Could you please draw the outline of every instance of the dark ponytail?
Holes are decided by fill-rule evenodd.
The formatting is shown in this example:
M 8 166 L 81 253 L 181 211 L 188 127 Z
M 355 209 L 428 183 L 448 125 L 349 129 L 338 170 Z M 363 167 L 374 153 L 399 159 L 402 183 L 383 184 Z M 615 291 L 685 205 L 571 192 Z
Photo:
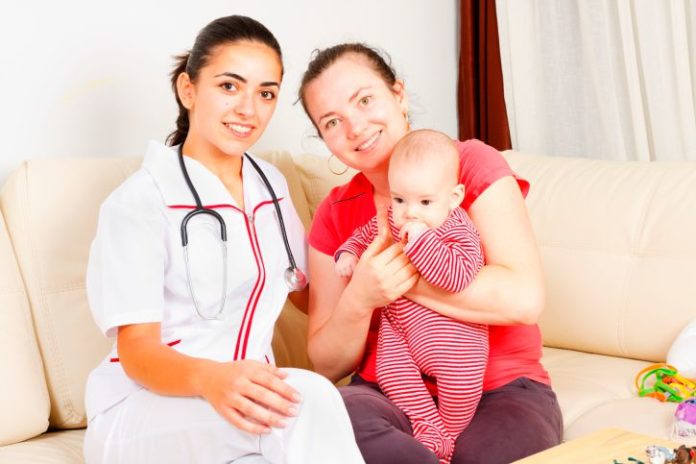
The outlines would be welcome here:
M 219 18 L 211 22 L 200 31 L 190 52 L 175 57 L 175 66 L 170 75 L 172 88 L 178 105 L 179 113 L 176 122 L 176 130 L 169 134 L 166 140 L 167 145 L 173 146 L 183 143 L 187 136 L 190 127 L 188 111 L 183 105 L 178 95 L 177 86 L 177 81 L 180 74 L 186 71 L 191 82 L 195 82 L 201 69 L 206 65 L 209 58 L 217 46 L 243 41 L 256 42 L 266 45 L 275 51 L 281 64 L 281 78 L 283 73 L 281 48 L 277 40 L 267 28 L 256 20 L 245 16 L 234 15 Z
M 181 73 L 186 72 L 186 69 L 189 58 L 189 52 L 175 57 L 175 66 L 170 75 L 172 89 L 174 93 L 178 108 L 179 113 L 176 122 L 176 130 L 171 133 L 166 139 L 166 143 L 171 146 L 182 144 L 185 140 L 189 129 L 189 122 L 188 111 L 183 105 L 179 97 L 177 89 L 177 83 L 178 77 Z

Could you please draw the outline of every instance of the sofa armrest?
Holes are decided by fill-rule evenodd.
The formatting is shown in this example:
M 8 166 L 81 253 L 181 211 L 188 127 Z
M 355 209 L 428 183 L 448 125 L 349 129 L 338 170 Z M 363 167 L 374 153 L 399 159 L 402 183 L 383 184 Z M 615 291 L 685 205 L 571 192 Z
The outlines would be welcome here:
M 0 442 L 0 446 L 16 443 L 38 435 L 47 430 L 50 405 L 46 382 L 23 281 L 20 275 L 13 248 L 6 229 L 4 218 L 0 213 L 0 380 Z

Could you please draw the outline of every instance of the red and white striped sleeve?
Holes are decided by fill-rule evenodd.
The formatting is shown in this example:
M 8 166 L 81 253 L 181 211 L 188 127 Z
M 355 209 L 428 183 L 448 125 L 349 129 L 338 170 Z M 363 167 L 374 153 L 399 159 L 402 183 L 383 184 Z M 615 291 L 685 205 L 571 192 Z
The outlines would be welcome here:
M 378 227 L 376 217 L 373 217 L 369 222 L 356 228 L 349 239 L 341 245 L 334 255 L 334 260 L 337 261 L 341 253 L 346 252 L 352 253 L 359 258 L 366 249 L 369 244 L 373 241 L 377 234 Z
M 478 234 L 472 222 L 461 208 L 457 208 L 440 228 L 425 231 L 405 248 L 405 252 L 424 279 L 431 284 L 450 292 L 457 293 L 466 288 L 483 265 L 483 255 Z

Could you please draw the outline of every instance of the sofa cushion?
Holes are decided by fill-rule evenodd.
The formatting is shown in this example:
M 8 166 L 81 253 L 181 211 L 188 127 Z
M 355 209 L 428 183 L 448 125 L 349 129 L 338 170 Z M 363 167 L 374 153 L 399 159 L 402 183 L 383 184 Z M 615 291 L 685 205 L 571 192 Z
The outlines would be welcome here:
M 30 314 L 29 305 L 12 246 L 8 237 L 3 216 L 0 213 L 0 380 L 0 446 L 21 441 L 42 433 L 47 429 L 50 406 L 41 359 Z
M 672 429 L 674 422 L 674 413 L 677 406 L 673 403 L 663 403 L 651 398 L 641 398 L 635 397 L 609 401 L 605 403 L 599 404 L 578 418 L 564 430 L 564 439 L 569 440 L 583 436 L 605 427 L 614 427 L 653 437 L 672 440 L 682 443 L 686 442 L 682 439 L 675 439 L 672 435 Z
M 655 399 L 638 397 L 634 384 L 634 378 L 639 371 L 652 363 L 611 356 L 592 354 L 569 350 L 552 348 L 544 348 L 542 363 L 549 372 L 563 415 L 565 440 L 573 439 L 602 428 L 616 427 L 652 436 L 669 439 L 673 417 L 676 405 L 672 403 L 662 403 Z
M 548 346 L 658 362 L 663 361 L 672 342 L 684 325 L 696 315 L 696 285 L 694 279 L 696 262 L 696 162 L 622 162 L 530 155 L 506 151 L 506 156 L 513 169 L 532 183 L 527 202 L 539 246 L 546 278 L 547 302 L 541 321 L 544 344 Z
M 84 430 L 70 430 L 64 431 L 47 433 L 27 441 L 0 448 L 0 463 L 16 464 L 80 464 L 84 462 L 83 453 L 83 446 Z
M 84 405 L 84 387 L 87 374 L 109 350 L 112 342 L 104 338 L 97 329 L 89 311 L 85 294 L 84 277 L 90 244 L 96 229 L 96 214 L 101 201 L 139 165 L 139 159 L 66 158 L 62 159 L 40 159 L 26 162 L 8 178 L 2 193 L 3 212 L 28 294 L 40 349 L 44 364 L 51 404 L 50 423 L 59 429 L 85 426 Z

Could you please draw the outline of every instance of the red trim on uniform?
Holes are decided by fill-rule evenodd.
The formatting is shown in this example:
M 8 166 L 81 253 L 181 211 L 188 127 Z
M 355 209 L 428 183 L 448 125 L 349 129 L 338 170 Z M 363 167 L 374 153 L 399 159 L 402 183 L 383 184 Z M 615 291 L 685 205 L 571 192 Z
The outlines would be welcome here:
M 248 218 L 245 214 L 245 224 L 250 242 L 252 246 L 252 251 L 254 255 L 258 273 L 257 278 L 247 303 L 238 334 L 235 347 L 234 360 L 238 360 L 240 353 L 240 347 L 244 331 L 244 329 L 251 304 L 255 293 L 261 280 L 261 267 L 259 264 L 259 260 L 251 236 L 251 232 Z
M 210 209 L 232 208 L 237 211 L 244 213 L 241 209 L 234 205 L 228 204 L 216 204 L 212 205 L 203 205 L 203 208 Z M 175 209 L 195 209 L 197 205 L 188 205 L 176 204 L 174 205 L 166 205 L 170 208 Z M 273 200 L 268 200 L 258 203 L 253 210 L 254 214 L 258 209 L 258 208 L 267 204 L 273 204 Z M 281 197 L 277 199 L 279 202 L 286 197 Z
M 167 343 L 167 346 L 172 347 L 180 343 L 182 339 L 178 339 L 180 340 L 177 340 Z M 115 363 L 121 362 L 119 361 L 121 360 L 117 357 L 113 357 L 115 358 L 110 358 L 110 362 Z
M 252 233 L 248 218 L 245 214 L 245 223 L 259 274 L 257 280 L 248 300 L 247 304 L 238 335 L 235 347 L 234 359 L 245 359 L 248 342 L 254 315 L 261 294 L 265 285 L 265 266 L 254 227 L 253 235 Z M 273 204 L 273 200 L 267 200 L 258 204 L 253 208 L 252 217 L 259 208 L 265 205 Z M 286 197 L 280 197 L 279 201 Z
M 262 206 L 269 204 L 273 204 L 274 203 L 273 200 L 267 200 L 257 204 L 253 210 L 252 214 L 255 214 L 258 209 Z M 278 199 L 278 203 L 279 202 L 285 198 L 286 197 L 281 197 L 279 198 Z
M 229 204 L 217 204 L 213 205 L 203 205 L 203 208 L 210 209 L 231 208 L 239 212 L 244 213 L 241 209 L 236 206 Z M 166 205 L 170 208 L 175 209 L 194 209 L 198 206 L 194 205 L 180 205 Z
M 263 275 L 263 279 L 261 285 L 253 303 L 252 309 L 244 338 L 242 353 L 242 359 L 246 358 L 246 350 L 247 348 L 255 311 L 257 307 L 259 299 L 265 285 L 265 279 L 266 271 L 257 237 L 255 227 L 252 242 L 252 248 L 255 254 L 258 253 L 258 260 L 261 264 L 261 268 Z

